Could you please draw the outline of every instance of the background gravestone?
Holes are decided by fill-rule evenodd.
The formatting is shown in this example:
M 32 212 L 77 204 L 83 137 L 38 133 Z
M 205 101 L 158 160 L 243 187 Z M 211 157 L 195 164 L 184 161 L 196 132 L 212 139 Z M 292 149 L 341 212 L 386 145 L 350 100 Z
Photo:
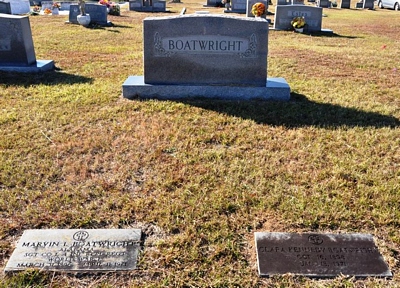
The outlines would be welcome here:
M 166 1 L 162 0 L 130 0 L 129 3 L 129 11 L 146 12 L 166 12 Z
M 11 7 L 11 14 L 15 15 L 26 14 L 30 12 L 30 1 L 28 0 L 8 0 L 5 2 L 9 2 Z
M 12 14 L 11 11 L 11 6 L 9 2 L 0 1 L 0 13 L 7 14 Z
M 364 0 L 363 3 L 363 9 L 368 9 L 373 10 L 374 8 L 374 0 Z
M 20 16 L 4 14 L 0 16 L 0 65 L 7 66 L 28 66 L 36 63 L 36 59 L 33 42 L 29 19 L 29 16 Z
M 331 6 L 331 2 L 328 0 L 318 0 L 318 7 L 326 8 L 330 8 Z
M 288 0 L 277 0 L 277 5 L 289 5 L 292 3 Z
M 41 1 L 41 10 L 44 11 L 46 9 L 48 9 L 52 10 L 53 1 Z
M 291 23 L 294 17 L 300 16 L 304 16 L 306 21 L 306 30 L 310 32 L 317 32 L 321 31 L 322 21 L 322 12 L 323 8 L 319 7 L 315 7 L 306 5 L 278 5 L 276 7 L 274 19 L 274 29 L 279 30 L 293 30 Z
M 90 14 L 91 23 L 102 25 L 108 25 L 109 23 L 107 20 L 107 7 L 104 5 L 88 3 L 87 2 L 85 6 L 86 14 Z M 77 16 L 80 15 L 80 10 L 78 5 L 76 4 L 71 4 L 70 7 L 69 18 L 69 22 L 71 23 L 78 24 L 77 20 Z
M 264 4 L 265 6 L 266 12 L 267 14 L 268 6 L 268 0 L 247 0 L 246 12 L 246 16 L 249 17 L 255 17 L 252 13 L 251 11 L 254 4 L 259 2 Z
M 345 9 L 350 9 L 351 3 L 351 1 L 349 0 L 341 0 L 341 4 L 340 8 Z
M 266 80 L 267 62 L 268 24 L 265 20 L 253 21 L 237 17 L 197 15 L 185 15 L 177 17 L 161 17 L 144 19 L 144 74 L 145 83 L 152 84 L 217 84 L 265 86 Z
M 30 72 L 38 72 L 50 70 L 54 68 L 54 61 L 50 60 L 36 60 L 32 36 L 29 19 L 29 16 L 20 16 L 5 14 L 0 14 L 0 71 L 7 71 Z

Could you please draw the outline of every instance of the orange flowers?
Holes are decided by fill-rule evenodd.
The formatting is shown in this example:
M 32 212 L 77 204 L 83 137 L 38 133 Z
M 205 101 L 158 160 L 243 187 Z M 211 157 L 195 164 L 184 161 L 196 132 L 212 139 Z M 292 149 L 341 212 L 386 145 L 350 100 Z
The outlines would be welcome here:
M 264 13 L 265 15 L 266 10 L 265 5 L 263 3 L 259 2 L 255 3 L 252 7 L 252 10 L 251 11 L 254 16 L 258 16 L 258 17 L 263 15 Z

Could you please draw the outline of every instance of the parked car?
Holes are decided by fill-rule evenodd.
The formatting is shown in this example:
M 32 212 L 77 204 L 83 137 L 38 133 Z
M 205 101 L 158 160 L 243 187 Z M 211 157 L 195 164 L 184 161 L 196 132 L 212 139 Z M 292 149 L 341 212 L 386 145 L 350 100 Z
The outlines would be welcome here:
M 400 9 L 400 0 L 378 0 L 378 7 L 381 8 L 388 8 L 393 9 L 397 11 L 399 11 Z

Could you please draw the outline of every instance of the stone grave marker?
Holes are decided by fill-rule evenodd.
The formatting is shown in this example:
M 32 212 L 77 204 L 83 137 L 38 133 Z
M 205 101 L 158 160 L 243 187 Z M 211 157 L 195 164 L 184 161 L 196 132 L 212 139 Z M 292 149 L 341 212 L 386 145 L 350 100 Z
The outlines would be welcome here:
M 0 14 L 0 70 L 5 71 L 32 72 L 37 72 L 50 70 L 54 68 L 54 62 L 51 60 L 37 60 L 35 54 L 29 18 L 29 16 L 21 16 L 6 14 Z
M 341 4 L 340 8 L 345 9 L 350 9 L 351 4 L 351 0 L 341 0 Z
M 166 1 L 162 0 L 130 0 L 129 3 L 129 11 L 146 12 L 167 12 L 166 7 Z
M 50 229 L 46 230 L 25 230 L 9 260 L 5 268 L 5 272 L 22 270 L 33 268 L 56 271 L 79 272 L 103 272 L 108 271 L 131 270 L 136 268 L 138 252 L 140 247 L 141 229 Z
M 128 98 L 140 97 L 145 98 L 174 99 L 193 97 L 202 97 L 226 99 L 265 99 L 290 100 L 290 89 L 285 80 L 281 78 L 267 78 L 268 30 L 268 22 L 261 18 L 239 17 L 208 14 L 193 14 L 167 17 L 152 17 L 144 19 L 144 76 L 131 76 L 123 83 L 123 97 Z
M 260 232 L 255 232 L 255 238 L 259 276 L 269 276 L 289 273 L 316 278 L 335 277 L 341 274 L 359 277 L 392 277 L 392 274 L 375 244 L 372 235 L 368 234 L 322 234 L 306 233 L 302 234 L 292 233 Z
M 277 5 L 275 10 L 274 21 L 274 30 L 292 30 L 291 20 L 292 21 L 294 17 L 300 16 L 304 16 L 307 24 L 306 31 L 312 32 L 321 31 L 322 21 L 322 8 L 305 5 Z
M 224 10 L 225 13 L 231 13 L 246 14 L 247 4 L 247 0 L 231 0 L 231 9 L 229 10 Z
M 48 9 L 52 10 L 53 1 L 41 1 L 41 10 L 44 11 L 46 9 Z
M 85 3 L 85 12 L 90 15 L 91 23 L 105 26 L 111 24 L 107 19 L 108 11 L 107 13 L 107 8 L 105 5 L 89 3 Z M 78 4 L 71 4 L 70 6 L 69 17 L 69 23 L 71 23 L 78 24 L 77 17 L 79 14 L 80 16 L 80 10 Z
M 318 0 L 317 2 L 317 6 L 323 8 L 329 8 L 331 7 L 331 3 L 330 0 Z
M 70 9 L 70 5 L 72 4 L 76 4 L 76 2 L 72 2 L 64 1 L 63 2 L 59 2 L 61 6 L 60 10 L 69 11 Z
M 11 11 L 11 4 L 8 2 L 0 1 L 0 13 L 5 14 L 12 14 Z
M 260 2 L 264 4 L 266 9 L 266 13 L 267 13 L 268 7 L 268 0 L 247 0 L 246 11 L 246 16 L 249 17 L 256 17 L 251 13 L 252 7 L 255 3 L 256 3 Z
M 374 0 L 363 0 L 363 7 L 361 8 L 366 9 L 368 9 L 373 10 L 374 8 Z
M 206 4 L 202 6 L 205 7 L 214 7 L 218 6 L 217 3 L 218 2 L 220 1 L 218 0 L 207 0 Z
M 291 5 L 291 2 L 288 0 L 277 0 L 277 5 Z
M 30 12 L 30 1 L 28 0 L 8 0 L 4 2 L 9 2 L 11 7 L 11 14 L 16 15 L 26 14 Z

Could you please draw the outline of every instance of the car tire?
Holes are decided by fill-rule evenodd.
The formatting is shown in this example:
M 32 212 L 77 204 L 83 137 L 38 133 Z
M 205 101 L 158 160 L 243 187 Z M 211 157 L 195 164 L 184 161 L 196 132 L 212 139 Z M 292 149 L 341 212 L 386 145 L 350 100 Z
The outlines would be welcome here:
M 382 9 L 384 8 L 382 2 L 383 1 L 378 1 L 378 6 L 381 10 Z
M 395 3 L 394 8 L 395 11 L 399 11 L 400 10 L 399 3 Z

